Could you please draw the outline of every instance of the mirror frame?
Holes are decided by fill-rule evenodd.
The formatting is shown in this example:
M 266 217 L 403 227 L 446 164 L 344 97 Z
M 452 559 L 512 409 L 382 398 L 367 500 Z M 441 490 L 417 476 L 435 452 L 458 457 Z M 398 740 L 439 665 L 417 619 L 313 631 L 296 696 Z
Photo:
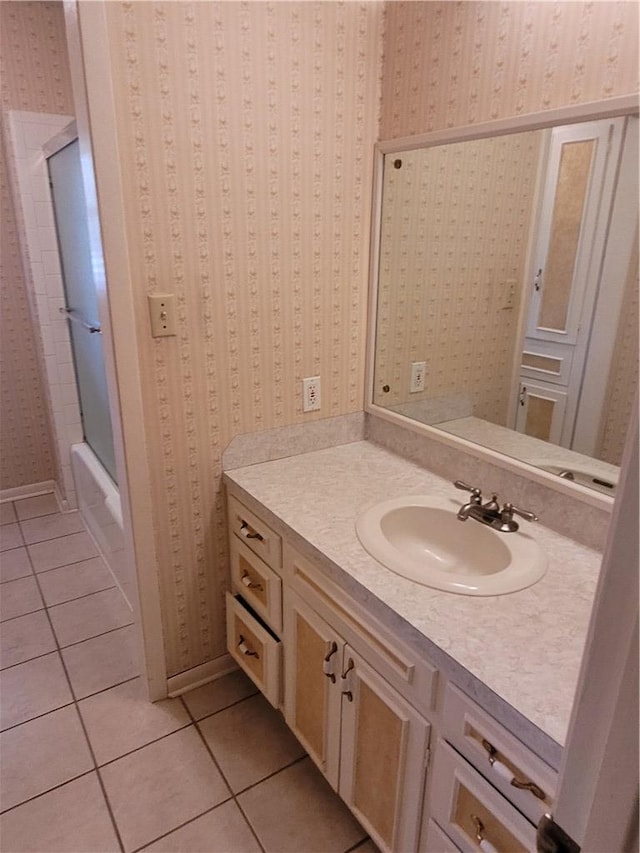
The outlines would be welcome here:
M 640 100 L 638 93 L 582 104 L 563 107 L 470 125 L 459 126 L 412 136 L 380 141 L 374 145 L 374 165 L 369 275 L 369 294 L 364 411 L 448 446 L 455 447 L 471 455 L 535 481 L 573 498 L 610 512 L 615 498 L 563 479 L 523 461 L 451 434 L 374 404 L 374 379 L 380 240 L 384 160 L 386 154 L 500 135 L 505 135 L 549 128 L 555 126 L 630 115 L 638 115 Z

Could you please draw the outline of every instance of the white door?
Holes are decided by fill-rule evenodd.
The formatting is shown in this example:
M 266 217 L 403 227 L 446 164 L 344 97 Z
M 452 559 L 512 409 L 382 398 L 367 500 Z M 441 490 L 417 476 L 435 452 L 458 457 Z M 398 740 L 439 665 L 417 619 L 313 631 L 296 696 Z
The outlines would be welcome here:
M 608 537 L 560 774 L 553 820 L 579 847 L 573 848 L 566 844 L 556 849 L 563 851 L 579 849 L 588 853 L 638 850 L 638 579 L 639 572 L 638 418 L 636 404 L 627 439 L 621 475 Z M 538 850 L 547 850 L 538 839 Z

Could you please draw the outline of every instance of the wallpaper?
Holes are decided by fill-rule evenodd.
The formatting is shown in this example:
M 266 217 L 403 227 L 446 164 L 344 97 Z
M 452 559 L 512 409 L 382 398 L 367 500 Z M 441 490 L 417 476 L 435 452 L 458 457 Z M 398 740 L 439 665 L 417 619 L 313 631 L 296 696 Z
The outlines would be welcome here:
M 598 457 L 615 465 L 620 465 L 622 455 L 633 406 L 638 406 L 639 355 L 639 266 L 638 243 L 637 237 L 630 261 L 616 339 L 616 345 L 611 366 L 608 397 L 604 408 L 605 412 Z
M 634 2 L 495 2 L 399 2 L 386 3 L 386 17 L 380 138 L 386 139 L 554 108 L 636 92 L 638 88 L 638 4 Z
M 56 478 L 57 470 L 42 370 L 41 344 L 34 333 L 26 290 L 18 237 L 18 225 L 9 188 L 4 147 L 4 132 L 2 135 L 0 190 L 2 252 L 0 258 L 0 405 L 2 412 L 0 452 L 0 488 L 5 489 Z M 2 120 L 4 124 L 7 110 L 16 109 L 37 112 L 73 112 L 61 2 L 1 2 L 0 7 Z
M 220 483 L 222 452 L 235 435 L 362 410 L 373 143 L 377 132 L 382 12 L 381 4 L 304 2 L 112 3 L 107 6 L 127 228 L 141 349 L 148 455 L 153 476 L 154 512 L 168 672 L 170 676 L 221 654 L 225 649 L 222 591 L 226 583 L 227 548 L 224 507 Z M 147 293 L 172 291 L 177 297 L 178 335 L 156 340 L 149 335 Z M 302 414 L 301 379 L 319 374 L 322 382 L 322 411 Z
M 470 410 L 463 412 L 506 426 L 519 310 L 542 133 L 532 132 L 386 155 L 381 236 L 375 383 L 375 401 L 381 405 L 416 404 L 426 398 L 467 398 Z M 413 362 L 426 361 L 426 392 L 410 392 L 410 367 Z M 429 423 L 457 416 L 435 412 Z

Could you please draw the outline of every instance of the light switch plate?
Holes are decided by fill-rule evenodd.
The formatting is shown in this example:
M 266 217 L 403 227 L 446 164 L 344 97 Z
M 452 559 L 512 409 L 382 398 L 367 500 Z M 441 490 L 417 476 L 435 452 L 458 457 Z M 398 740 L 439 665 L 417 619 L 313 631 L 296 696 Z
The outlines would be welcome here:
M 152 336 L 156 337 L 177 335 L 175 309 L 175 294 L 152 294 L 148 296 L 148 301 L 152 332 Z

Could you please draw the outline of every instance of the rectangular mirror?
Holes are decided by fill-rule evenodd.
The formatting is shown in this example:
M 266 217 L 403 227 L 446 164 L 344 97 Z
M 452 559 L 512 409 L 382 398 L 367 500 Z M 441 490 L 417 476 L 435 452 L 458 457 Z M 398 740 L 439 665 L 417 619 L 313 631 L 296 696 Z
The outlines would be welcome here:
M 638 382 L 638 115 L 608 116 L 526 129 L 527 120 L 520 120 L 520 132 L 473 132 L 473 137 L 430 144 L 426 137 L 379 145 L 381 207 L 377 217 L 374 340 L 370 371 L 372 412 L 379 407 L 530 464 L 551 474 L 613 496 L 624 442 Z

